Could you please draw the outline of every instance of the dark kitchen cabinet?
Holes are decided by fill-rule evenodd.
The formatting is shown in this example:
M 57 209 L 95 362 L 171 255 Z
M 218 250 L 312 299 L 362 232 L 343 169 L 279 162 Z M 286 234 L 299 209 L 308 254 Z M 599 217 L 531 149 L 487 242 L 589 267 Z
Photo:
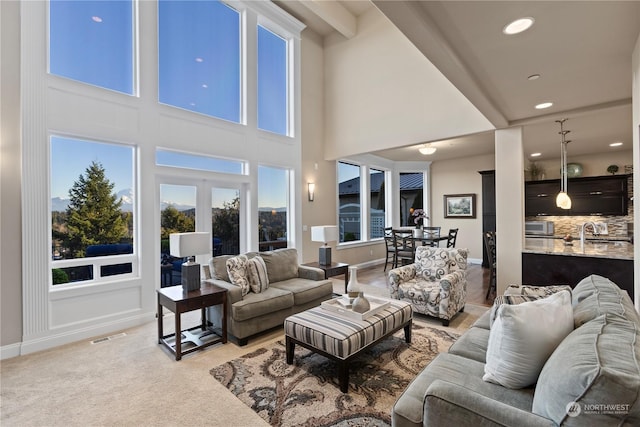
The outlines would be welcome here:
M 495 170 L 490 170 L 488 171 L 480 171 L 482 178 L 482 223 L 483 233 L 489 231 L 496 231 L 496 212 L 495 189 Z M 489 266 L 488 256 L 486 252 L 486 248 L 483 241 L 482 247 L 483 249 L 483 259 L 482 266 L 488 268 Z M 482 235 L 477 237 L 482 238 Z
M 572 209 L 564 210 L 557 207 L 555 202 L 556 196 L 560 189 L 560 180 L 529 181 L 525 183 L 525 216 L 542 216 L 555 215 L 559 216 L 578 215 L 627 215 L 628 207 L 628 175 L 614 175 L 609 176 L 574 178 L 568 180 L 568 193 L 572 201 Z

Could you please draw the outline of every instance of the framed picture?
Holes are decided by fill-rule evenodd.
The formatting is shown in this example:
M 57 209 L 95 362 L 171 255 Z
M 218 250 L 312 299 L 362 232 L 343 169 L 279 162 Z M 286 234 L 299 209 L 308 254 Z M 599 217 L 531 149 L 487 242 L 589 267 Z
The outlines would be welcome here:
M 453 195 L 444 195 L 444 218 L 476 218 L 476 194 L 455 194 Z

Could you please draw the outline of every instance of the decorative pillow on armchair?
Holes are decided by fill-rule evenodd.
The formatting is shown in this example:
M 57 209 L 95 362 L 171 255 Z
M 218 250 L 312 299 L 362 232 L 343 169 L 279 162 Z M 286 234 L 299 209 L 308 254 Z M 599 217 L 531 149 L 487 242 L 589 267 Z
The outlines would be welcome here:
M 439 280 L 443 276 L 449 273 L 450 261 L 450 256 L 449 251 L 443 248 L 439 248 L 424 246 L 416 248 L 415 262 L 416 270 L 416 278 L 420 278 L 424 280 L 431 281 Z
M 250 290 L 250 286 L 247 274 L 248 258 L 246 255 L 240 255 L 230 258 L 226 262 L 226 266 L 229 278 L 231 283 L 241 288 L 243 297 L 248 294 Z

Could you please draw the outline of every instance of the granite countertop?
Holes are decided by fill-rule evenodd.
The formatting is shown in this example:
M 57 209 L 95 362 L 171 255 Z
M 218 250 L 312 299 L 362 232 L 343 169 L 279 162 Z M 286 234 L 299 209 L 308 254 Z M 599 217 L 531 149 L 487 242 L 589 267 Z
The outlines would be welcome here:
M 566 245 L 562 239 L 546 238 L 531 238 L 527 237 L 524 244 L 523 253 L 530 253 L 573 256 L 580 256 L 606 258 L 628 260 L 633 260 L 633 244 L 627 241 L 612 241 L 588 240 L 582 245 L 579 239 L 574 240 L 572 245 Z

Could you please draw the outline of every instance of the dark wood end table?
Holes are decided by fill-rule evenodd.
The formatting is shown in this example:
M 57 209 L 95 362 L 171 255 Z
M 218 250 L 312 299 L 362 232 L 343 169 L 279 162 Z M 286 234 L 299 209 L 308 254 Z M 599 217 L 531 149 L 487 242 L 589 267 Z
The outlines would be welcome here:
M 157 314 L 158 322 L 158 343 L 163 344 L 174 353 L 176 362 L 181 360 L 183 354 L 187 354 L 214 344 L 227 342 L 227 327 L 226 323 L 227 307 L 227 289 L 202 282 L 201 288 L 190 292 L 185 292 L 181 285 L 162 288 L 157 290 L 158 300 Z M 206 308 L 218 304 L 223 304 L 222 324 L 220 333 L 207 325 Z M 181 330 L 181 313 L 202 309 L 202 321 L 201 325 L 185 330 Z M 163 325 L 162 306 L 175 313 L 175 333 L 164 335 Z M 194 346 L 184 351 L 182 349 L 182 340 L 191 342 Z M 175 338 L 175 343 L 171 342 L 170 338 Z
M 348 270 L 349 264 L 343 263 L 333 262 L 328 265 L 323 265 L 318 262 L 308 263 L 302 265 L 306 266 L 313 267 L 322 269 L 325 273 L 325 279 L 328 279 L 330 277 L 339 275 L 344 274 L 345 279 L 345 293 L 347 293 L 347 286 L 349 278 L 348 275 Z

